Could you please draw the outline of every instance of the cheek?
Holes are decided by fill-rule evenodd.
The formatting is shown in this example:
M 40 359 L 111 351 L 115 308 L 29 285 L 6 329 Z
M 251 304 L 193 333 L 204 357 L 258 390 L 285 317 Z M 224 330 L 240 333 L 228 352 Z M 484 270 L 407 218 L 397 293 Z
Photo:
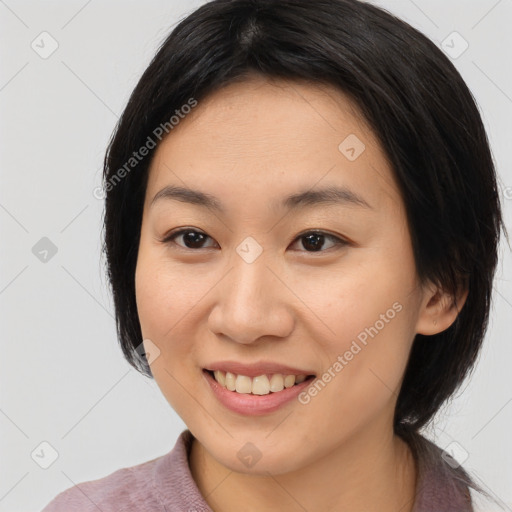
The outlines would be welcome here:
M 135 278 L 135 284 L 138 314 L 143 338 L 151 340 L 159 349 L 159 357 L 152 362 L 151 371 L 163 393 L 178 412 L 187 404 L 179 402 L 185 399 L 183 387 L 194 393 L 194 387 L 199 385 L 200 370 L 198 366 L 204 346 L 196 342 L 199 331 L 203 330 L 207 317 L 208 293 L 218 281 L 218 273 L 198 270 L 195 266 L 173 261 L 159 248 L 144 247 L 139 254 Z
M 135 280 L 137 308 L 143 336 L 154 339 L 160 343 L 173 337 L 173 332 L 179 330 L 181 321 L 198 303 L 205 293 L 203 289 L 207 284 L 207 278 L 200 276 L 200 272 L 190 273 L 183 264 L 180 265 L 165 258 L 165 251 L 149 247 L 151 248 L 141 248 L 138 259 Z
M 205 292 L 196 286 L 182 270 L 177 269 L 161 258 L 157 252 L 145 249 L 139 253 L 135 279 L 136 296 L 138 313 L 143 338 L 151 340 L 159 349 L 159 355 L 151 364 L 151 371 L 156 382 L 167 401 L 186 423 L 193 422 L 196 414 L 191 406 L 191 396 L 195 396 L 200 374 L 195 364 L 194 346 L 190 341 L 193 335 L 194 315 L 195 307 Z
M 404 321 L 409 325 L 411 318 L 403 312 L 410 308 L 412 296 L 410 293 L 413 285 L 404 275 L 408 273 L 406 266 L 401 266 L 402 272 L 392 265 L 388 264 L 381 258 L 379 263 L 371 262 L 359 265 L 357 269 L 340 274 L 314 287 L 314 292 L 308 295 L 307 303 L 319 316 L 330 332 L 331 345 L 335 350 L 348 348 L 352 340 L 357 339 L 364 343 L 373 334 L 387 338 L 385 334 L 400 328 Z M 397 344 L 404 336 L 391 336 Z
M 325 366 L 324 380 L 331 382 L 318 395 L 325 393 L 326 402 L 334 401 L 340 405 L 337 414 L 341 417 L 348 415 L 372 414 L 386 405 L 396 397 L 405 368 L 413 338 L 417 303 L 414 288 L 414 267 L 409 266 L 409 262 L 402 259 L 385 258 L 381 253 L 380 259 L 373 258 L 371 264 L 361 264 L 355 271 L 331 281 L 328 288 L 332 293 L 322 295 L 314 309 L 322 312 L 321 317 L 331 333 L 322 340 L 324 352 L 331 356 Z

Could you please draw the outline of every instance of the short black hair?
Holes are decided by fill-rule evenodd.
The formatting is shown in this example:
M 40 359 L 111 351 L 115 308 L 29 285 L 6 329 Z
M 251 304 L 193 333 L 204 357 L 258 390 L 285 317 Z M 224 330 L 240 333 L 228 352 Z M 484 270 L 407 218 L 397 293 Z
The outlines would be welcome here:
M 104 164 L 104 183 L 106 190 L 104 226 L 104 247 L 115 306 L 117 331 L 123 353 L 132 366 L 151 378 L 150 368 L 135 350 L 143 342 L 135 298 L 135 274 L 144 200 L 151 154 L 114 185 L 111 180 L 152 133 L 193 97 L 197 102 L 226 85 L 245 79 L 254 73 L 271 78 L 331 85 L 348 95 L 378 138 L 390 162 L 405 205 L 419 280 L 430 280 L 456 297 L 460 290 L 468 290 L 468 296 L 454 323 L 447 330 L 431 336 L 416 334 L 395 409 L 394 432 L 405 437 L 426 425 L 466 378 L 474 366 L 487 329 L 494 275 L 498 260 L 498 246 L 503 222 L 495 167 L 481 116 L 472 94 L 450 59 L 426 36 L 382 8 L 356 0 L 213 0 L 203 5 L 181 20 L 164 41 L 133 91 L 107 149 Z

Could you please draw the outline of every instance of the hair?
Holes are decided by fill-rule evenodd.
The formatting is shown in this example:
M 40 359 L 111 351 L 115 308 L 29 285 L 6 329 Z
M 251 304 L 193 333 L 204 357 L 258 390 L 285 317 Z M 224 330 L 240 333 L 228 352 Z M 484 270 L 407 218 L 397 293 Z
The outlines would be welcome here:
M 382 8 L 356 0 L 212 0 L 182 19 L 163 42 L 133 91 L 109 143 L 104 162 L 104 185 L 106 189 L 103 249 L 107 258 L 107 271 L 114 298 L 118 338 L 126 360 L 145 376 L 152 377 L 148 362 L 137 354 L 142 338 L 135 297 L 135 273 L 148 171 L 154 150 L 127 175 L 113 184 L 114 176 L 147 141 L 156 128 L 166 124 L 173 113 L 193 97 L 198 102 L 230 83 L 242 82 L 255 73 L 264 77 L 334 86 L 349 97 L 377 137 L 393 169 L 406 210 L 419 282 L 429 280 L 454 297 L 463 289 L 469 294 L 454 323 L 442 332 L 429 336 L 416 333 L 395 408 L 394 431 L 420 450 L 428 447 L 417 435 L 458 388 L 473 369 L 487 329 L 494 274 L 497 266 L 500 229 L 504 228 L 494 165 L 484 126 L 474 98 L 455 66 L 426 36 Z

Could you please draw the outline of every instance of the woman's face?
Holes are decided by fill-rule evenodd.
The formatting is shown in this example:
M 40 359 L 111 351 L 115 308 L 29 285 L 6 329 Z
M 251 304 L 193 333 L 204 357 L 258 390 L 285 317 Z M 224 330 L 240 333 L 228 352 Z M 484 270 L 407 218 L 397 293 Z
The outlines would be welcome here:
M 428 297 L 417 279 L 406 215 L 391 169 L 375 138 L 344 95 L 332 88 L 255 79 L 226 87 L 198 104 L 157 148 L 149 171 L 136 273 L 136 293 L 138 312 L 154 378 L 168 401 L 203 447 L 219 462 L 235 471 L 278 474 L 297 469 L 364 436 L 382 439 L 391 432 L 394 407 L 415 332 L 428 332 L 424 310 Z M 220 401 L 204 369 L 222 368 L 226 361 L 248 365 L 276 363 L 317 378 L 301 383 L 301 394 L 290 388 L 278 391 L 281 381 L 274 368 L 261 366 L 235 382 L 240 391 L 252 389 L 251 375 L 268 374 L 277 390 L 261 396 L 222 390 L 227 402 Z M 194 194 L 156 194 L 168 186 L 205 193 L 219 208 L 201 202 Z M 269 391 L 263 377 L 254 389 Z M 279 392 L 293 397 L 279 405 Z M 188 232 L 168 238 L 182 227 Z M 251 403 L 233 405 L 239 397 Z

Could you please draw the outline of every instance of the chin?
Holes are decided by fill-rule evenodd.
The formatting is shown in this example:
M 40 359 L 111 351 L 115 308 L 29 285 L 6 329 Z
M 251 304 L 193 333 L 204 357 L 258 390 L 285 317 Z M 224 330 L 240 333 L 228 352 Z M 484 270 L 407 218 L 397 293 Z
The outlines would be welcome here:
M 261 432 L 261 440 L 259 441 L 249 436 L 243 436 L 248 441 L 235 440 L 227 446 L 220 446 L 217 439 L 211 439 L 214 449 L 210 450 L 208 446 L 204 445 L 207 450 L 211 453 L 212 457 L 225 467 L 232 471 L 239 473 L 264 476 L 284 474 L 297 470 L 302 466 L 303 459 L 296 456 L 301 447 L 298 441 L 298 446 L 294 447 L 293 445 L 285 446 L 281 444 L 276 445 L 265 439 L 269 432 Z

